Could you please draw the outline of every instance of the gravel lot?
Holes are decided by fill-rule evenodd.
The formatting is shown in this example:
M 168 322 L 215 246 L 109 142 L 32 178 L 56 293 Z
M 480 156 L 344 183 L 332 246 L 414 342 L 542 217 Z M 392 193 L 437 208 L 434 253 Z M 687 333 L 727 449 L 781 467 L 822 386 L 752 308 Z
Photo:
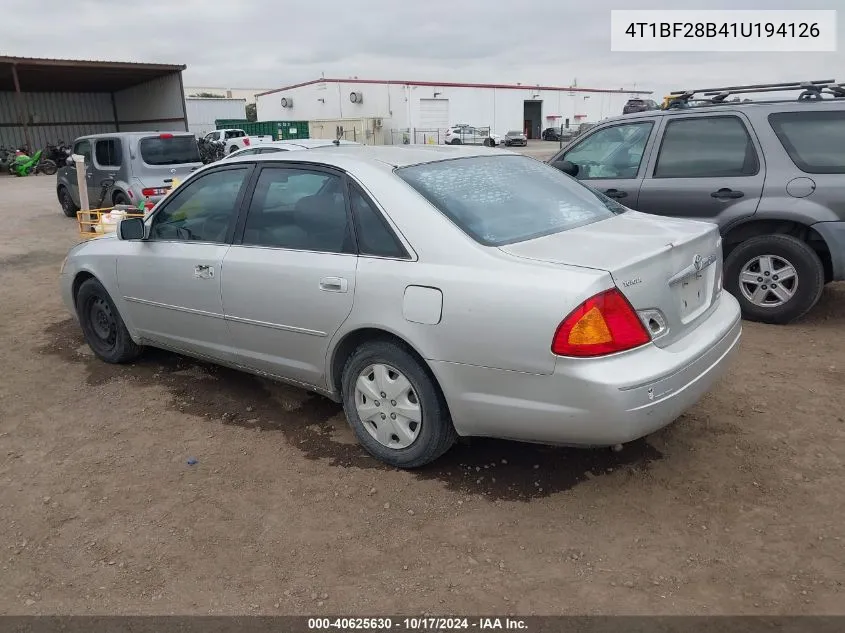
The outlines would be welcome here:
M 95 361 L 59 301 L 56 275 L 66 251 L 76 240 L 75 222 L 63 216 L 54 195 L 53 177 L 0 178 L 0 307 L 0 614 L 236 614 L 480 614 L 655 613 L 666 614 L 845 613 L 845 484 L 845 284 L 827 286 L 818 307 L 800 323 L 785 328 L 746 323 L 740 358 L 711 394 L 669 428 L 618 453 L 555 448 L 478 440 L 459 446 L 433 466 L 413 473 L 391 470 L 366 457 L 354 443 L 337 404 L 303 392 L 161 352 L 150 352 L 134 366 L 114 367 Z M 540 157 L 549 151 L 534 143 L 528 153 Z

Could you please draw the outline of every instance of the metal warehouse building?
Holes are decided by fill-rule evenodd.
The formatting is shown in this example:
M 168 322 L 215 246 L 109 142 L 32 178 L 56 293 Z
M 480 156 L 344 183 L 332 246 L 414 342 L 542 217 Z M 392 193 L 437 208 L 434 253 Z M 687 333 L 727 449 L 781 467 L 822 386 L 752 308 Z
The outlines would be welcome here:
M 493 133 L 504 134 L 510 130 L 521 130 L 531 138 L 539 138 L 542 130 L 548 127 L 597 121 L 608 116 L 621 114 L 625 101 L 633 95 L 650 93 L 643 91 L 512 84 L 466 84 L 443 82 L 353 79 L 327 79 L 323 78 L 262 93 L 256 96 L 258 121 L 309 120 L 311 137 L 334 138 L 340 132 L 347 139 L 379 144 L 402 142 L 402 134 L 410 134 L 416 143 L 440 141 L 446 128 L 459 124 L 490 128 Z
M 0 57 L 0 145 L 17 146 L 25 144 L 36 150 L 60 139 L 69 142 L 80 135 L 121 131 L 186 131 L 188 127 L 182 77 L 183 65 L 173 65 L 12 57 Z
M 235 119 L 246 120 L 246 99 L 186 97 L 186 109 L 189 131 L 198 136 L 203 136 L 215 130 L 217 120 Z

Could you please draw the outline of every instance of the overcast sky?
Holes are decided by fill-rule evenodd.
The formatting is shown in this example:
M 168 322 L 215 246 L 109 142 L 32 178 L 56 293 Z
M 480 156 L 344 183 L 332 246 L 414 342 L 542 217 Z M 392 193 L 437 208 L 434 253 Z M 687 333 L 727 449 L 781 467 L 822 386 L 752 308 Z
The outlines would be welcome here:
M 721 85 L 834 78 L 845 82 L 845 4 L 840 0 L 674 0 L 668 2 L 588 0 L 216 0 L 43 0 L 17 3 L 13 11 L 4 11 L 0 27 L 0 55 L 179 63 L 186 64 L 185 85 L 233 88 L 273 88 L 325 76 L 332 77 L 568 85 L 577 79 L 578 86 L 606 88 L 645 88 L 662 94 L 664 90 Z M 688 54 L 618 53 L 610 52 L 610 8 L 673 9 L 831 9 L 840 8 L 838 29 L 840 45 L 837 53 Z

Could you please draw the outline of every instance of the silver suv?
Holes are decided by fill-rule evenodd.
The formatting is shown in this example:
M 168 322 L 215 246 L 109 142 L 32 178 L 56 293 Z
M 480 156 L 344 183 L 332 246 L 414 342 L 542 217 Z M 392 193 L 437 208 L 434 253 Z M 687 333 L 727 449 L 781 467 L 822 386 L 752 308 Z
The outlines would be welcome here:
M 83 136 L 74 141 L 73 153 L 85 157 L 85 176 L 90 207 L 125 204 L 150 208 L 166 194 L 174 179 L 183 180 L 202 165 L 195 136 L 186 132 L 131 132 Z M 57 195 L 65 215 L 74 218 L 81 205 L 75 164 L 69 159 L 68 164 L 57 171 Z M 105 192 L 107 199 L 99 200 Z
M 547 161 L 629 208 L 650 213 L 718 223 L 723 240 L 725 286 L 739 301 L 746 319 L 783 325 L 809 312 L 819 299 L 826 282 L 845 280 L 845 100 L 842 85 L 814 86 L 795 101 L 710 103 L 700 107 L 635 113 L 605 120 Z

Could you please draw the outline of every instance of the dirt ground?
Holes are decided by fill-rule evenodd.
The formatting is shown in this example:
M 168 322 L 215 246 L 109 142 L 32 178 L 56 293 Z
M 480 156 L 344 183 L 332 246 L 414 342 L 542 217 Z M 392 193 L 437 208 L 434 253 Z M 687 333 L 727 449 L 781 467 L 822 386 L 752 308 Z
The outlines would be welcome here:
M 0 178 L 0 569 L 0 614 L 521 614 L 845 614 L 845 469 L 845 284 L 827 286 L 820 303 L 805 320 L 785 328 L 746 323 L 740 356 L 727 377 L 697 406 L 664 431 L 612 453 L 476 440 L 457 447 L 431 467 L 412 473 L 388 469 L 364 455 L 353 441 L 337 404 L 299 391 L 164 353 L 150 352 L 134 366 L 114 367 L 95 361 L 59 300 L 57 277 L 65 252 L 76 241 L 75 222 L 63 216 L 54 195 L 53 177 Z

